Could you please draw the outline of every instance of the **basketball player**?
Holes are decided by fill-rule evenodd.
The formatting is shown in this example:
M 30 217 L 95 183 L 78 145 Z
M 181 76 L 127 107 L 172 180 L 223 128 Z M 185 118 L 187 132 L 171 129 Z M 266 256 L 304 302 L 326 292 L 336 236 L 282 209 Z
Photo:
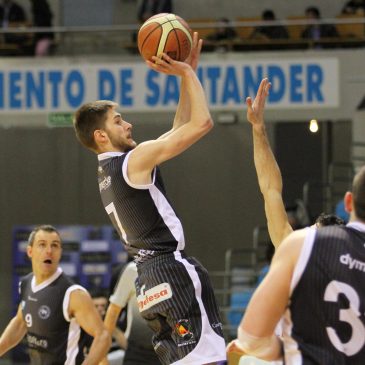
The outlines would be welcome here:
M 114 290 L 110 298 L 110 303 L 106 312 L 104 323 L 110 334 L 113 334 L 116 328 L 116 324 L 122 310 L 127 307 L 127 326 L 125 334 L 125 348 L 126 350 L 124 358 L 123 365 L 159 365 L 161 364 L 152 346 L 152 338 L 153 332 L 146 324 L 145 320 L 141 317 L 138 306 L 136 295 L 136 291 L 134 283 L 137 278 L 137 268 L 135 262 L 129 262 L 121 273 L 120 277 Z
M 20 281 L 20 304 L 16 315 L 7 326 L 0 339 L 0 356 L 15 346 L 26 336 L 31 364 L 51 364 L 55 365 L 68 364 L 97 364 L 106 354 L 111 343 L 110 336 L 94 306 L 91 297 L 84 288 L 75 284 L 64 274 L 59 266 L 62 250 L 61 238 L 54 227 L 47 225 L 43 225 L 35 228 L 30 234 L 27 249 L 27 253 L 32 263 L 33 272 Z M 89 354 L 84 360 L 80 327 L 94 338 Z
M 180 221 L 166 196 L 158 165 L 180 154 L 207 134 L 213 126 L 202 86 L 195 73 L 203 41 L 198 39 L 198 34 L 194 32 L 192 52 L 186 62 L 177 62 L 164 54 L 161 59 L 156 57 L 146 64 L 153 70 L 182 78 L 179 102 L 173 124 L 172 129 L 155 140 L 151 140 L 137 145 L 132 136 L 132 125 L 123 119 L 116 109 L 117 105 L 110 101 L 100 101 L 84 105 L 76 112 L 74 125 L 78 139 L 86 147 L 98 154 L 99 166 L 99 188 L 105 209 L 123 241 L 137 264 L 138 276 L 136 283 L 136 292 L 140 311 L 155 333 L 153 340 L 154 348 L 162 364 L 186 364 L 193 365 L 213 364 L 226 358 L 222 326 L 212 287 L 206 270 L 196 259 L 186 256 L 184 252 L 185 242 L 183 229 Z
M 315 230 L 308 228 L 290 233 L 279 247 L 275 255 L 268 274 L 255 292 L 238 330 L 238 339 L 228 344 L 227 351 L 243 354 L 250 354 L 266 360 L 276 360 L 285 357 L 285 364 L 322 365 L 335 365 L 346 364 L 359 365 L 365 363 L 365 322 L 364 318 L 365 306 L 364 300 L 365 294 L 364 278 L 365 256 L 364 248 L 365 232 L 365 166 L 354 177 L 352 192 L 347 192 L 344 199 L 346 209 L 350 214 L 350 223 L 345 226 L 337 225 L 320 228 Z M 257 105 L 265 100 L 268 90 L 268 81 L 263 80 L 259 88 Z M 281 317 L 283 317 L 283 342 L 273 333 Z M 248 106 L 252 105 L 249 99 Z

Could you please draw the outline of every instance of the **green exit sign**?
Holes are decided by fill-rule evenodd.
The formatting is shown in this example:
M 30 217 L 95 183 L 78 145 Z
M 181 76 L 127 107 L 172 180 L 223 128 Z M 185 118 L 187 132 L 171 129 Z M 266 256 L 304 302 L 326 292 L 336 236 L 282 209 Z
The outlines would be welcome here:
M 71 113 L 49 113 L 48 116 L 48 125 L 52 127 L 69 127 L 73 125 L 73 114 Z

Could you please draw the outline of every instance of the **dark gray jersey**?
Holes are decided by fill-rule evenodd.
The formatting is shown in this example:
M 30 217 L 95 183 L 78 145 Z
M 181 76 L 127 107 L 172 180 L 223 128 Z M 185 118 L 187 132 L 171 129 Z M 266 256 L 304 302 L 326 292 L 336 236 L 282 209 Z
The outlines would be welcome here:
M 152 183 L 148 185 L 136 185 L 129 181 L 127 174 L 127 163 L 132 151 L 127 153 L 111 152 L 99 154 L 98 182 L 103 204 L 114 226 L 118 231 L 122 241 L 126 244 L 128 251 L 135 256 L 137 262 L 141 262 L 158 255 L 184 249 L 185 243 L 183 229 L 180 221 L 173 209 L 166 196 L 161 176 L 157 167 L 152 174 Z
M 324 227 L 316 230 L 308 228 L 308 233 L 293 275 L 291 300 L 284 321 L 284 340 L 286 352 L 286 364 L 319 365 L 365 365 L 365 232 L 365 224 L 351 223 L 346 227 L 336 226 Z
M 75 319 L 69 319 L 68 312 L 69 296 L 72 291 L 78 289 L 85 289 L 73 283 L 59 268 L 54 275 L 43 283 L 36 285 L 34 276 L 31 273 L 21 280 L 20 285 L 20 294 L 22 313 L 27 326 L 27 333 L 26 337 L 29 349 L 29 353 L 32 365 L 42 365 L 81 364 L 83 360 L 82 343 L 82 332 Z

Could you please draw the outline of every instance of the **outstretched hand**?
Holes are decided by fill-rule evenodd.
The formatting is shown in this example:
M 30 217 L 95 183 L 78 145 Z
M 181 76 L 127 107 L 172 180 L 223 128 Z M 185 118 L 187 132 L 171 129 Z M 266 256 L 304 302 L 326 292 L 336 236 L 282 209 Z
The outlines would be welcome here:
M 264 112 L 266 99 L 269 94 L 269 90 L 271 86 L 271 84 L 266 77 L 261 82 L 254 101 L 253 102 L 251 97 L 247 97 L 246 102 L 247 108 L 248 106 L 247 113 L 247 118 L 250 123 L 254 126 L 261 125 L 264 123 Z
M 199 39 L 198 31 L 193 33 L 192 42 L 193 40 L 192 45 L 191 51 L 185 62 L 186 63 L 190 65 L 194 71 L 196 71 L 199 61 L 201 51 L 203 43 L 203 39 Z
M 149 67 L 154 70 L 160 72 L 170 75 L 182 76 L 191 69 L 190 65 L 184 62 L 177 61 L 173 59 L 166 54 L 162 53 L 161 57 L 153 56 L 152 61 L 148 60 L 146 62 Z

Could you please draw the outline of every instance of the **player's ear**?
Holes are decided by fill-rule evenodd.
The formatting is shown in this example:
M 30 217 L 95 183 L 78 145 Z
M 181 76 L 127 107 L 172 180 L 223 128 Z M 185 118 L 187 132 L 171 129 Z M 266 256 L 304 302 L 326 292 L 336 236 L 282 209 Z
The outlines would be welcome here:
M 345 210 L 347 213 L 351 213 L 353 210 L 353 196 L 352 192 L 346 192 L 346 193 L 344 197 L 344 204 Z
M 27 255 L 31 260 L 32 256 L 32 248 L 34 248 L 30 245 L 27 245 Z
M 104 130 L 100 129 L 98 129 L 94 131 L 94 138 L 96 143 L 99 144 L 103 144 L 107 142 L 108 138 L 107 134 Z

